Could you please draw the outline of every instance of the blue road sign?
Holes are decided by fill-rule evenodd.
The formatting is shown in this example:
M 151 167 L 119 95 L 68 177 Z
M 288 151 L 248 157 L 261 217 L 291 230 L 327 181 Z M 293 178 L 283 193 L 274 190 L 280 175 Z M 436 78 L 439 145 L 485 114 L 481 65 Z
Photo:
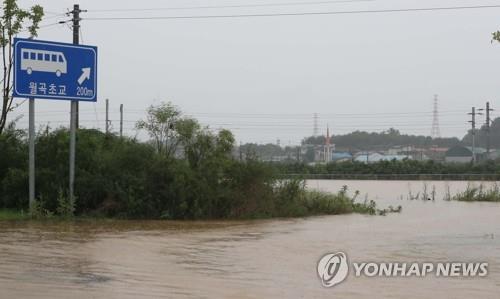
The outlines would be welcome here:
M 27 97 L 66 100 L 91 101 L 95 102 L 97 98 L 97 47 L 91 46 L 16 38 L 14 41 L 14 74 L 13 97 Z

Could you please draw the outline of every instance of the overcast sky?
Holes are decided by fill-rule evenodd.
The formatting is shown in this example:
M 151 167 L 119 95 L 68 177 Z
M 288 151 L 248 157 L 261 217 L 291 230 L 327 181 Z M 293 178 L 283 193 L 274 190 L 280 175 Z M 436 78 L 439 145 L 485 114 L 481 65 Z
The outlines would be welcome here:
M 183 16 L 311 12 L 500 4 L 500 1 L 440 1 L 382 0 L 321 4 L 302 5 L 138 11 L 95 11 L 129 8 L 163 8 L 303 2 L 308 0 L 251 0 L 113 1 L 81 0 L 80 5 L 89 12 L 83 13 L 81 44 L 97 45 L 99 51 L 98 86 L 98 103 L 81 103 L 82 126 L 104 128 L 105 99 L 109 97 L 113 129 L 117 130 L 119 105 L 125 105 L 125 132 L 135 136 L 134 122 L 144 116 L 144 111 L 149 105 L 170 100 L 186 113 L 215 129 L 222 127 L 231 129 L 241 142 L 275 142 L 279 137 L 282 145 L 295 144 L 313 132 L 313 114 L 318 112 L 320 131 L 325 131 L 328 123 L 333 134 L 341 134 L 355 130 L 381 131 L 390 127 L 398 128 L 405 133 L 430 135 L 434 93 L 439 95 L 440 122 L 442 136 L 463 136 L 469 126 L 467 113 L 471 106 L 483 106 L 487 99 L 500 111 L 500 44 L 491 44 L 491 32 L 500 29 L 500 8 L 448 11 L 365 14 L 159 20 L 89 20 L 84 18 L 102 17 Z M 53 127 L 69 124 L 69 102 L 38 100 L 36 105 L 38 126 L 50 122 Z M 49 24 L 69 18 L 56 15 L 71 9 L 75 1 L 19 1 L 24 8 L 38 2 L 46 9 L 48 19 L 42 24 Z M 41 28 L 38 39 L 71 42 L 72 34 L 68 25 L 55 25 Z M 27 115 L 27 103 L 16 112 Z M 25 116 L 19 124 L 25 126 L 28 120 Z

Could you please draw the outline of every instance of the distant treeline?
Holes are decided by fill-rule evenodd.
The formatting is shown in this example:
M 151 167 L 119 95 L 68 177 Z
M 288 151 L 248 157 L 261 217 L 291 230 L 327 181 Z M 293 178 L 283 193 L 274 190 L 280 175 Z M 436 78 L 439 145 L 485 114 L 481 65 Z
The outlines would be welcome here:
M 418 147 L 427 148 L 432 146 L 445 147 L 450 147 L 460 145 L 461 141 L 457 138 L 432 138 L 429 136 L 422 136 L 402 134 L 397 129 L 391 129 L 379 133 L 377 132 L 371 132 L 357 131 L 343 135 L 332 135 L 332 142 L 340 149 L 356 151 L 384 149 L 395 146 L 406 146 L 410 145 Z M 325 143 L 325 136 L 319 136 L 315 137 L 309 137 L 304 139 L 303 144 L 313 144 L 320 145 Z
M 455 137 L 449 138 L 432 138 L 429 136 L 401 134 L 399 130 L 392 128 L 382 132 L 374 132 L 356 131 L 342 135 L 332 135 L 332 142 L 336 147 L 337 151 L 343 151 L 352 153 L 369 150 L 371 151 L 384 150 L 397 146 L 413 146 L 419 148 L 441 147 L 448 148 L 460 145 L 469 147 L 472 143 L 472 136 L 470 131 L 461 139 Z M 258 144 L 248 143 L 240 146 L 239 150 L 242 155 L 252 155 L 264 160 L 272 160 L 278 157 L 282 158 L 286 156 L 288 161 L 297 160 L 307 162 L 314 162 L 314 148 L 305 148 L 305 155 L 301 150 L 300 146 L 280 146 L 276 144 Z M 490 144 L 491 148 L 500 148 L 500 118 L 496 118 L 491 124 L 490 133 Z M 487 131 L 484 124 L 481 128 L 476 131 L 476 146 L 486 148 L 487 144 Z M 325 135 L 307 137 L 303 139 L 302 146 L 311 145 L 325 145 Z
M 462 139 L 454 138 L 432 138 L 429 136 L 422 136 L 402 134 L 396 129 L 390 129 L 379 133 L 375 132 L 370 133 L 362 131 L 357 131 L 343 135 L 334 135 L 332 139 L 337 148 L 348 150 L 367 150 L 386 149 L 395 146 L 406 146 L 411 145 L 416 147 L 427 148 L 431 146 L 444 147 L 451 147 L 459 145 L 470 146 L 472 143 L 472 135 L 470 129 Z M 492 148 L 500 148 L 500 117 L 493 120 L 490 129 L 490 144 Z M 487 141 L 487 128 L 483 124 L 476 132 L 476 146 L 481 147 L 486 147 Z M 318 136 L 316 137 L 308 137 L 304 139 L 303 144 L 324 144 L 325 136 Z
M 467 141 L 463 142 L 457 138 L 432 138 L 428 136 L 421 136 L 401 134 L 397 129 L 390 129 L 383 132 L 374 132 L 370 133 L 362 131 L 357 131 L 343 135 L 336 135 L 332 136 L 332 143 L 335 144 L 337 151 L 343 151 L 352 153 L 369 150 L 373 151 L 380 150 L 384 150 L 396 146 L 413 146 L 421 148 L 440 147 L 444 147 L 448 148 L 459 145 L 467 145 Z M 279 157 L 286 157 L 287 161 L 296 160 L 307 162 L 313 162 L 315 155 L 313 148 L 305 148 L 303 149 L 299 146 L 287 146 L 283 147 L 276 144 L 260 144 L 248 143 L 240 146 L 239 150 L 242 155 L 251 155 L 264 160 L 273 160 Z M 313 145 L 325 145 L 325 136 L 311 136 L 303 139 L 302 146 Z

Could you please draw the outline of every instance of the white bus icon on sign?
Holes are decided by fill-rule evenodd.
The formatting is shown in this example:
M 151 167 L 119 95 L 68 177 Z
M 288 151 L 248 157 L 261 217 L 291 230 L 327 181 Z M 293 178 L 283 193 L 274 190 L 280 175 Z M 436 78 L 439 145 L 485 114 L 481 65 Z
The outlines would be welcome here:
M 67 62 L 63 52 L 41 50 L 29 49 L 21 49 L 21 70 L 25 70 L 30 76 L 33 71 L 48 72 L 55 73 L 57 77 L 67 73 Z

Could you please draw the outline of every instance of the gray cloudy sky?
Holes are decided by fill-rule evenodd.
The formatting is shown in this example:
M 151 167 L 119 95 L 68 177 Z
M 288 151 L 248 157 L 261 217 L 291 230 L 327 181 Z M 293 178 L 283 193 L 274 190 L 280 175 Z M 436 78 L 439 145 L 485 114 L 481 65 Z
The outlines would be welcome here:
M 125 104 L 126 134 L 135 135 L 134 122 L 144 116 L 144 111 L 149 105 L 163 101 L 170 101 L 212 128 L 226 127 L 233 130 L 239 142 L 275 142 L 278 137 L 282 144 L 295 144 L 313 132 L 313 113 L 319 113 L 320 129 L 325 130 L 327 122 L 335 135 L 359 129 L 380 131 L 391 127 L 399 128 L 402 132 L 429 135 L 431 130 L 433 94 L 439 94 L 441 132 L 443 136 L 463 136 L 468 127 L 466 114 L 473 105 L 482 107 L 487 99 L 500 111 L 500 45 L 490 44 L 491 32 L 500 28 L 500 8 L 448 11 L 334 15 L 208 19 L 99 21 L 84 19 L 95 17 L 120 17 L 250 14 L 358 10 L 500 4 L 500 1 L 420 0 L 380 0 L 345 3 L 227 8 L 139 11 L 95 11 L 129 8 L 155 8 L 307 2 L 307 0 L 209 0 L 155 1 L 81 0 L 80 5 L 89 12 L 82 14 L 82 43 L 99 46 L 99 87 L 97 103 L 81 103 L 83 126 L 104 128 L 104 99 L 110 98 L 113 126 L 117 130 L 119 104 Z M 38 100 L 37 105 L 37 124 L 69 125 L 69 102 Z M 48 12 L 44 25 L 69 18 L 57 15 L 72 7 L 75 1 L 20 1 L 20 5 L 27 7 L 39 2 Z M 68 25 L 55 25 L 40 29 L 39 39 L 72 42 L 72 34 Z M 16 112 L 27 115 L 27 103 Z M 26 116 L 19 123 L 24 127 L 28 121 Z

